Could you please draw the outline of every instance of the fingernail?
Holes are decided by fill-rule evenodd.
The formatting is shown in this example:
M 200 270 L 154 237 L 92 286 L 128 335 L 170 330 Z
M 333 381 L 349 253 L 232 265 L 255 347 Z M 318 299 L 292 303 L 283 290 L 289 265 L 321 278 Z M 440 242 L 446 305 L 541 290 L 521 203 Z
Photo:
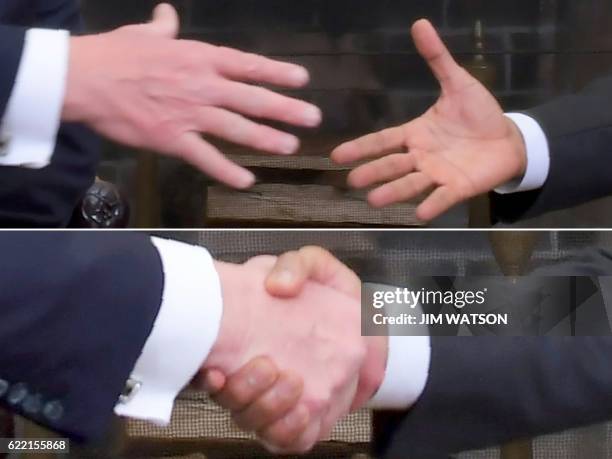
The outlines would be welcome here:
M 310 78 L 309 73 L 305 68 L 301 67 L 296 67 L 291 71 L 290 76 L 291 80 L 297 85 L 302 85 L 307 84 Z
M 280 151 L 284 154 L 288 155 L 293 154 L 298 150 L 299 146 L 299 139 L 290 135 L 288 135 L 283 137 L 280 143 Z
M 321 123 L 322 119 L 322 114 L 320 109 L 314 106 L 309 106 L 311 107 L 306 108 L 303 114 L 303 119 L 306 125 L 310 127 L 316 127 Z
M 295 277 L 293 273 L 291 271 L 284 269 L 274 276 L 278 283 L 285 284 L 289 284 L 293 282 Z
M 249 375 L 247 378 L 247 384 L 251 387 L 255 387 L 255 388 L 266 385 L 271 384 L 272 380 L 274 379 L 274 375 L 267 371 L 263 370 L 259 367 L 255 367 L 253 371 Z

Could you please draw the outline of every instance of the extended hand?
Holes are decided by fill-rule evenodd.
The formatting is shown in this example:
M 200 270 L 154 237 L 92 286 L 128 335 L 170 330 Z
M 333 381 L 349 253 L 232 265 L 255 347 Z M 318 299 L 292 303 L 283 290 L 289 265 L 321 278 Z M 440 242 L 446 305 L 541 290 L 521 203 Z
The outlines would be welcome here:
M 239 144 L 274 153 L 292 154 L 300 147 L 296 137 L 246 119 L 240 114 L 309 127 L 316 127 L 321 121 L 321 111 L 312 105 L 286 97 L 247 82 L 264 83 L 295 88 L 308 84 L 309 76 L 305 69 L 295 65 L 278 62 L 259 56 L 195 41 L 177 40 L 179 25 L 178 15 L 171 5 L 162 4 L 155 9 L 153 23 L 123 27 L 109 33 L 72 38 L 69 71 L 62 120 L 84 122 L 103 136 L 127 145 L 150 150 L 182 159 L 215 178 L 237 188 L 246 188 L 254 183 L 254 175 L 228 160 L 214 147 L 201 138 L 200 133 L 209 134 Z
M 424 19 L 413 24 L 412 33 L 417 49 L 427 62 L 441 86 L 441 94 L 435 105 L 420 117 L 404 125 L 392 128 L 343 144 L 332 153 L 332 159 L 341 164 L 380 158 L 356 168 L 349 176 L 349 183 L 358 189 L 380 184 L 368 196 L 372 206 L 381 207 L 412 199 L 424 193 L 428 195 L 417 211 L 418 218 L 425 221 L 432 220 L 459 202 L 489 191 L 516 178 L 523 176 L 526 170 L 526 154 L 523 138 L 514 123 L 505 117 L 500 105 L 485 87 L 456 63 L 431 24 Z
M 232 411 L 235 422 L 246 431 L 256 431 L 269 449 L 276 452 L 291 453 L 296 451 L 295 439 L 307 431 L 312 422 L 310 418 L 299 417 L 302 406 L 299 402 L 303 380 L 292 373 L 282 373 L 271 359 L 257 358 L 227 379 L 221 371 L 211 370 L 206 373 L 203 388 L 212 394 L 214 399 L 222 406 Z M 278 259 L 266 282 L 268 292 L 278 297 L 298 297 L 309 281 L 314 281 L 360 300 L 361 282 L 357 275 L 326 251 L 318 247 L 306 247 L 298 251 L 286 253 Z M 386 364 L 387 342 L 385 338 L 366 338 L 367 353 L 359 374 L 359 385 L 351 406 L 351 411 L 359 408 L 371 398 L 382 382 Z M 293 398 L 280 399 L 274 395 L 280 393 L 292 394 Z M 321 435 L 317 440 L 325 439 L 325 435 Z
M 276 257 L 258 257 L 241 266 L 218 263 L 217 267 L 222 283 L 224 303 L 224 314 L 219 338 L 202 370 L 220 370 L 222 375 L 234 375 L 227 385 L 232 391 L 224 401 L 224 405 L 235 413 L 235 418 L 242 427 L 257 431 L 262 438 L 269 441 L 270 448 L 276 451 L 304 452 L 310 449 L 319 439 L 327 437 L 338 419 L 349 413 L 358 391 L 360 375 L 368 350 L 360 332 L 360 302 L 347 294 L 311 281 L 303 280 L 300 294 L 293 298 L 275 298 L 265 290 L 266 275 L 273 269 Z M 265 360 L 257 360 L 261 356 L 267 357 L 274 363 L 267 367 Z

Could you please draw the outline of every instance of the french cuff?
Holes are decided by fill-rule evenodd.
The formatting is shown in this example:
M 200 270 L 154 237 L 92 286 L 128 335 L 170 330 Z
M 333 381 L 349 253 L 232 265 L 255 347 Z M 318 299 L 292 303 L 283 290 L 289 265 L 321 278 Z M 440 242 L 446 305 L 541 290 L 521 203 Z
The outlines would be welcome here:
M 525 174 L 522 179 L 510 182 L 494 190 L 499 194 L 507 194 L 530 191 L 538 189 L 544 186 L 548 177 L 550 168 L 550 152 L 547 138 L 543 130 L 536 120 L 524 114 L 518 113 L 510 113 L 505 115 L 515 123 L 522 135 L 526 146 L 527 158 L 527 169 Z
M 14 86 L 0 128 L 0 166 L 17 166 L 31 168 L 43 168 L 50 163 L 55 147 L 65 93 L 69 59 L 69 32 L 62 30 L 31 29 L 26 32 L 24 48 Z
M 206 359 L 217 338 L 221 322 L 223 307 L 220 281 L 211 256 L 208 251 L 202 248 L 163 239 L 151 238 L 162 259 L 164 275 L 164 287 L 161 307 L 151 332 L 126 386 L 126 391 L 121 397 L 114 410 L 117 415 L 144 420 L 160 425 L 167 425 L 170 421 L 175 399 L 181 390 L 192 380 Z
M 386 372 L 382 383 L 377 392 L 368 404 L 368 408 L 376 410 L 405 410 L 414 405 L 423 393 L 428 380 L 431 356 L 431 342 L 428 327 L 424 326 L 419 328 L 412 336 L 400 336 L 407 331 L 400 326 L 390 325 L 388 329 L 389 340 Z M 392 304 L 387 308 L 395 308 Z

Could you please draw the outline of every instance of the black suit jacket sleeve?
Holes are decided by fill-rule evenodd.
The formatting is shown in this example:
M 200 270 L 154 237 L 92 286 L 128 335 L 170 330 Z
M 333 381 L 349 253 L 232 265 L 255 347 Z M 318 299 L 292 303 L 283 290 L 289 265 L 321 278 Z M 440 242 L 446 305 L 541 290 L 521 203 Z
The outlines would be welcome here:
M 546 212 L 570 207 L 612 194 L 612 125 L 612 76 L 595 81 L 579 94 L 562 97 L 542 106 L 529 110 L 526 114 L 534 118 L 543 129 L 549 142 L 551 163 L 548 180 L 542 189 L 534 191 L 509 195 L 493 195 L 493 213 L 498 220 L 513 222 L 523 218 L 533 217 Z
M 2 63 L 2 71 L 0 77 L 0 120 L 2 120 L 8 104 L 9 99 L 13 89 L 22 54 L 26 30 L 22 27 L 2 25 L 0 23 L 0 60 Z
M 0 378 L 0 406 L 76 439 L 93 440 L 104 434 L 112 418 L 115 405 L 150 333 L 161 303 L 163 280 L 161 261 L 157 251 L 146 236 L 124 233 L 22 233 L 4 233 L 0 238 Z
M 451 453 L 498 445 L 514 439 L 537 436 L 612 419 L 612 337 L 578 337 L 560 338 L 538 337 L 432 337 L 432 349 L 429 379 L 423 394 L 413 408 L 390 419 L 377 446 L 384 457 L 396 459 L 409 457 L 422 458 L 446 457 Z M 575 262 L 558 267 L 542 274 L 567 275 L 609 275 L 612 271 L 612 257 L 604 251 L 583 256 Z

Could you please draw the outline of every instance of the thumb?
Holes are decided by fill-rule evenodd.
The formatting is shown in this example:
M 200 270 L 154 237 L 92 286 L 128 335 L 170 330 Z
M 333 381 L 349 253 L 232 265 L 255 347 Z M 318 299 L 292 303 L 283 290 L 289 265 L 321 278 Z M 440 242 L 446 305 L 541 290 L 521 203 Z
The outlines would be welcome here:
M 278 297 L 290 298 L 298 296 L 303 288 L 311 273 L 303 265 L 299 252 L 293 251 L 279 256 L 275 264 L 272 268 L 267 277 L 265 286 L 269 294 Z
M 151 22 L 145 26 L 149 32 L 160 37 L 175 38 L 178 36 L 180 26 L 180 22 L 178 14 L 175 8 L 171 5 L 167 3 L 161 3 L 154 8 L 153 17 Z
M 416 47 L 420 55 L 425 59 L 441 86 L 443 90 L 450 90 L 457 86 L 457 82 L 464 75 L 464 71 L 456 62 L 443 42 L 438 33 L 431 23 L 427 19 L 422 19 L 414 23 L 411 32 Z
M 313 281 L 339 291 L 355 299 L 361 299 L 361 281 L 357 275 L 329 252 L 321 247 L 308 246 L 296 251 L 287 253 L 280 256 L 266 281 L 266 288 L 269 294 L 278 297 L 295 297 L 299 295 L 308 280 Z

